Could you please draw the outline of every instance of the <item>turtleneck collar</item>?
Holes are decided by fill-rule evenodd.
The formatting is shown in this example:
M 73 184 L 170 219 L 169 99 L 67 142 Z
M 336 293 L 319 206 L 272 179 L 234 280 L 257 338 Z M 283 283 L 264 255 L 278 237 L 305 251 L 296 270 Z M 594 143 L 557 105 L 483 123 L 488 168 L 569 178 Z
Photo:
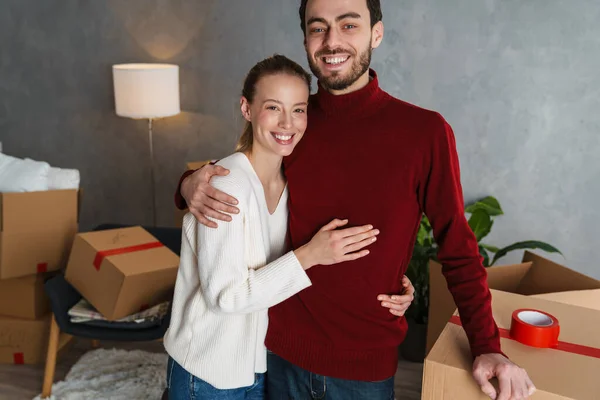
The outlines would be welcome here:
M 383 98 L 385 93 L 379 88 L 377 73 L 373 70 L 369 68 L 369 75 L 370 79 L 368 84 L 364 87 L 356 91 L 340 95 L 336 95 L 332 94 L 322 87 L 320 83 L 318 85 L 318 90 L 314 97 L 319 108 L 323 110 L 327 115 L 343 114 L 347 116 L 356 116 L 365 114 L 372 110 L 376 109 L 378 105 Z

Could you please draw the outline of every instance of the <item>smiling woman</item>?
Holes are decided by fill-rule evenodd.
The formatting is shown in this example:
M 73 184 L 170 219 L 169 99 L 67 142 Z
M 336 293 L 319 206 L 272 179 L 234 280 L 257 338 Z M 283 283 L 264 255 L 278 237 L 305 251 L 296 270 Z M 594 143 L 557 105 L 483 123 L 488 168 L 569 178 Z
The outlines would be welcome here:
M 309 242 L 287 253 L 288 203 L 287 182 L 282 170 L 283 157 L 290 155 L 304 134 L 307 124 L 307 110 L 311 78 L 298 64 L 281 55 L 275 55 L 256 64 L 247 75 L 240 100 L 241 113 L 248 123 L 235 153 L 219 161 L 218 165 L 231 171 L 227 176 L 214 177 L 210 183 L 239 199 L 240 215 L 234 215 L 231 222 L 214 230 L 201 224 L 189 212 L 184 218 L 180 264 L 175 290 L 171 323 L 163 341 L 170 356 L 167 371 L 169 399 L 204 398 L 222 398 L 225 389 L 229 399 L 263 399 L 267 354 L 264 343 L 268 324 L 267 310 L 312 285 L 306 271 L 316 265 L 325 266 L 358 259 L 369 254 L 364 248 L 374 243 L 378 231 L 369 225 L 337 230 L 349 222 L 335 219 L 321 228 Z

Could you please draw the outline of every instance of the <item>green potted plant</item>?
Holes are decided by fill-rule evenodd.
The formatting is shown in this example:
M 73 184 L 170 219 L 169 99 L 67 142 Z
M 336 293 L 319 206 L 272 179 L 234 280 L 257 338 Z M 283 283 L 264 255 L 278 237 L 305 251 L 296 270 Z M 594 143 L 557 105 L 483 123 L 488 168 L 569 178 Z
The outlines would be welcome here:
M 420 225 L 412 255 L 406 274 L 411 281 L 415 289 L 414 299 L 406 314 L 409 329 L 405 340 L 400 347 L 400 351 L 403 358 L 413 361 L 422 362 L 425 354 L 425 348 L 429 300 L 429 260 L 438 261 L 437 256 L 438 247 L 434 239 L 431 226 L 426 216 L 423 216 Z M 540 241 L 532 240 L 517 242 L 505 247 L 501 248 L 481 242 L 491 231 L 494 222 L 494 218 L 504 214 L 497 199 L 489 196 L 466 206 L 465 211 L 468 217 L 468 222 L 478 242 L 480 254 L 483 258 L 483 266 L 488 267 L 493 266 L 496 262 L 510 252 L 515 250 L 538 249 L 552 253 L 562 253 L 552 245 Z

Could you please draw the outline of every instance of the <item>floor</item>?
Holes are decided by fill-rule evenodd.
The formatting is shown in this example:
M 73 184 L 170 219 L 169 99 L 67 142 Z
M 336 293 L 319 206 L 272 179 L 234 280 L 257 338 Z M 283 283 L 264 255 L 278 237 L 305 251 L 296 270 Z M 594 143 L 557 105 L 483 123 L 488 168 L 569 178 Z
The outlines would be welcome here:
M 0 365 L 0 400 L 31 400 L 41 392 L 44 369 L 43 365 L 36 366 L 22 365 Z M 423 364 L 400 360 L 396 377 L 396 400 L 420 400 L 422 372 Z M 91 341 L 83 339 L 74 339 L 63 352 L 59 359 L 56 369 L 55 381 L 62 380 L 72 365 L 77 361 L 80 356 L 92 348 Z M 127 343 L 115 342 L 102 342 L 101 347 L 110 348 L 139 349 L 156 352 L 164 351 L 162 342 Z

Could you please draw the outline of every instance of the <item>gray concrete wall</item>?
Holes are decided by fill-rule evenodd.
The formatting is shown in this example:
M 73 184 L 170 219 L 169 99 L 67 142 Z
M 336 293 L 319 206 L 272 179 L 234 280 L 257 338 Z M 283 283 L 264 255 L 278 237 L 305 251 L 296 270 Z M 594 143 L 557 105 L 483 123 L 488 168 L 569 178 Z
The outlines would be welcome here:
M 168 62 L 180 65 L 182 115 L 155 122 L 155 146 L 159 224 L 173 224 L 172 192 L 186 161 L 220 157 L 231 153 L 241 125 L 237 104 L 243 76 L 256 61 L 277 51 L 306 64 L 295 0 L 213 0 L 43 1 L 4 0 L 0 4 L 0 138 L 5 153 L 47 161 L 56 166 L 80 169 L 85 196 L 81 222 L 84 230 L 100 222 L 151 223 L 147 123 L 115 116 L 110 65 L 127 62 Z M 465 198 L 469 201 L 489 194 L 498 197 L 507 215 L 497 219 L 488 243 L 501 246 L 520 240 L 539 239 L 553 243 L 564 251 L 566 258 L 550 257 L 600 279 L 595 250 L 600 234 L 600 211 L 595 202 L 600 195 L 600 28 L 600 4 L 595 0 L 556 1 L 458 0 L 427 0 L 411 1 L 383 0 L 385 36 L 382 46 L 375 52 L 373 65 L 380 75 L 382 86 L 393 95 L 421 106 L 440 111 L 452 125 L 457 136 Z M 506 262 L 517 261 L 521 254 L 506 258 Z

